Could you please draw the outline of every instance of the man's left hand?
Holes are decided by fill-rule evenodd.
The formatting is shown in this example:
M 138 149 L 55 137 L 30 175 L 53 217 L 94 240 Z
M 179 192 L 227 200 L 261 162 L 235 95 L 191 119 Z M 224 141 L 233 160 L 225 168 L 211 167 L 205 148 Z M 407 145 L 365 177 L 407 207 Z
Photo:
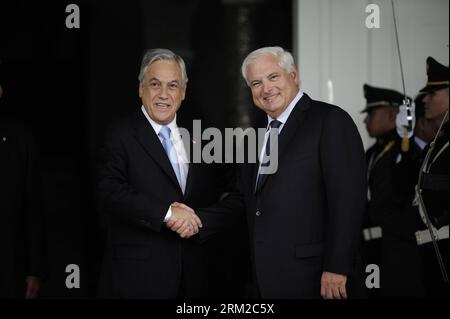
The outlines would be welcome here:
M 40 289 L 41 283 L 40 278 L 35 276 L 27 276 L 26 279 L 26 288 L 25 299 L 33 299 L 37 298 Z
M 323 272 L 321 280 L 321 296 L 326 299 L 347 299 L 346 286 L 347 276 L 345 275 L 328 272 Z

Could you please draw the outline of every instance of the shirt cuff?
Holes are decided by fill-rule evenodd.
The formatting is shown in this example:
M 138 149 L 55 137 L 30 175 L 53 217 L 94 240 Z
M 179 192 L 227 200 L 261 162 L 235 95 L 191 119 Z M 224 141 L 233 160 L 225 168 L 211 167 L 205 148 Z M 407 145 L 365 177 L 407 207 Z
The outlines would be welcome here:
M 172 214 L 171 206 L 170 205 L 164 219 L 164 223 L 165 223 L 171 218 Z

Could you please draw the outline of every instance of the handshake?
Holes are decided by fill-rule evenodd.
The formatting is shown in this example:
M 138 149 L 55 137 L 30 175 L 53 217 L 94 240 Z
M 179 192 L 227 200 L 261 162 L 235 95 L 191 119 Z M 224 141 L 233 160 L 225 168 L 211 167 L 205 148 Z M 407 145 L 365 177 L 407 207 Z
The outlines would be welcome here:
M 202 228 L 202 223 L 199 217 L 195 213 L 193 209 L 186 205 L 181 203 L 175 202 L 171 206 L 172 215 L 166 223 L 166 226 L 173 231 L 178 233 L 182 238 L 189 238 L 199 232 L 199 228 Z

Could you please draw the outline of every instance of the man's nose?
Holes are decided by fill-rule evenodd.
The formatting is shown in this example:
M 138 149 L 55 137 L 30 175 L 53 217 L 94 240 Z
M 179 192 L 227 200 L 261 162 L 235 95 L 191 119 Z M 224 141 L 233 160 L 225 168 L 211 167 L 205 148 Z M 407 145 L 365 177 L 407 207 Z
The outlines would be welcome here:
M 262 85 L 262 91 L 264 94 L 268 94 L 271 93 L 272 87 L 272 85 L 268 82 L 263 82 Z
M 164 86 L 164 84 L 161 88 L 159 95 L 160 98 L 163 99 L 167 99 L 168 97 L 168 86 Z

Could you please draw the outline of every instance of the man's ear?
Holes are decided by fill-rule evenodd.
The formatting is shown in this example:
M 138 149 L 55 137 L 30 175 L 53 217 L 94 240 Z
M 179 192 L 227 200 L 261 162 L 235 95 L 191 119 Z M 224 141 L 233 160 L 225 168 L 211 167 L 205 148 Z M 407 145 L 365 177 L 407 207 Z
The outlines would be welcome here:
M 182 91 L 181 95 L 182 93 L 181 100 L 184 101 L 186 93 L 187 85 L 188 84 L 185 84 L 182 90 Z
M 295 83 L 299 84 L 298 74 L 297 71 L 293 70 L 295 71 L 291 71 L 289 74 L 291 78 L 295 81 Z
M 142 98 L 143 94 L 143 89 L 144 89 L 142 84 L 140 81 L 139 86 L 139 90 L 138 88 L 139 92 L 139 97 Z

